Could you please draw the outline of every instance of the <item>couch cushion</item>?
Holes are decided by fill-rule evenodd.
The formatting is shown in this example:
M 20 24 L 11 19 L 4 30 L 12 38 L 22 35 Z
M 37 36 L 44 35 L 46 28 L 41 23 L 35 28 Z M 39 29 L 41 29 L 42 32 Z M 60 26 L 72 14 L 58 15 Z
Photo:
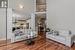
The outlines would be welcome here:
M 59 31 L 59 35 L 64 36 L 69 36 L 70 34 L 71 33 L 67 30 L 57 30 Z

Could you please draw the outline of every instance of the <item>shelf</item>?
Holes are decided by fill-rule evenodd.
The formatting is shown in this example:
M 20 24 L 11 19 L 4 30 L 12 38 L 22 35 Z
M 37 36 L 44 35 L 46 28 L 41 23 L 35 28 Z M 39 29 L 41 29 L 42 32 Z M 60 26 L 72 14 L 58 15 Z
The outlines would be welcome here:
M 44 14 L 35 14 L 36 17 L 41 18 L 46 18 L 46 13 L 42 13 Z
M 36 5 L 40 5 L 38 4 L 42 5 L 46 4 L 46 0 L 36 0 Z
M 35 14 L 45 14 L 47 12 L 35 12 Z
M 35 20 L 36 24 L 35 22 L 36 28 L 37 26 L 40 30 L 40 31 L 44 31 L 40 28 L 39 28 L 39 24 L 41 24 L 42 28 L 45 28 L 46 23 L 45 25 L 46 15 L 46 10 L 47 12 L 46 5 L 46 0 L 36 0 L 36 4 L 35 8 L 36 6 L 35 17 L 36 17 Z
M 46 5 L 36 5 L 36 12 L 41 12 L 46 11 Z
M 46 5 L 46 3 L 36 3 L 36 5 Z

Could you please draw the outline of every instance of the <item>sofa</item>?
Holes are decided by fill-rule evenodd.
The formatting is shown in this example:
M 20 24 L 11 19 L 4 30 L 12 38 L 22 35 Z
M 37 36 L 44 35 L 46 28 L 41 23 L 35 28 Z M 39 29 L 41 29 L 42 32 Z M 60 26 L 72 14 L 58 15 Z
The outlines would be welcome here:
M 20 29 L 20 30 L 13 32 L 11 38 L 11 43 L 12 43 L 24 40 L 31 38 L 34 38 L 38 36 L 36 31 L 35 30 L 27 29 Z
M 50 39 L 63 44 L 69 47 L 71 47 L 74 42 L 75 35 L 70 32 L 71 31 L 65 30 L 56 30 L 60 33 L 57 34 L 53 32 L 51 32 L 51 31 L 46 33 L 46 38 Z

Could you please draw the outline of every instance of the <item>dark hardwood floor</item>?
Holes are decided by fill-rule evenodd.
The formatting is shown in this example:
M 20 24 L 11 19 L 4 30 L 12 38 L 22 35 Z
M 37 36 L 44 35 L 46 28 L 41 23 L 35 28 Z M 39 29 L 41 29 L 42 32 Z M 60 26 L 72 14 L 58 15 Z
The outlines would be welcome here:
M 62 44 L 60 44 L 51 40 L 43 38 L 40 36 L 35 40 L 35 44 L 33 45 L 29 45 L 25 44 L 25 41 L 17 42 L 18 43 L 9 44 L 6 46 L 0 47 L 0 50 L 75 50 L 75 45 L 74 45 L 70 48 Z

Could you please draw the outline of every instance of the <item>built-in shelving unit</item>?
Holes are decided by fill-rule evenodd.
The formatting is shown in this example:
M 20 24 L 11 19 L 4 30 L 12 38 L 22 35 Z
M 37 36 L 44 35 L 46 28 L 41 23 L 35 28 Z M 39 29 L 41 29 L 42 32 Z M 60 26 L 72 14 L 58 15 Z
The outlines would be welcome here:
M 46 0 L 36 0 L 36 4 L 39 5 L 46 5 Z
M 46 0 L 36 0 L 35 3 L 36 1 L 35 8 L 35 15 L 36 19 L 35 17 L 36 23 L 35 21 L 36 24 L 37 29 L 38 27 L 38 31 L 44 31 L 44 30 L 46 26 L 45 22 L 46 18 Z

